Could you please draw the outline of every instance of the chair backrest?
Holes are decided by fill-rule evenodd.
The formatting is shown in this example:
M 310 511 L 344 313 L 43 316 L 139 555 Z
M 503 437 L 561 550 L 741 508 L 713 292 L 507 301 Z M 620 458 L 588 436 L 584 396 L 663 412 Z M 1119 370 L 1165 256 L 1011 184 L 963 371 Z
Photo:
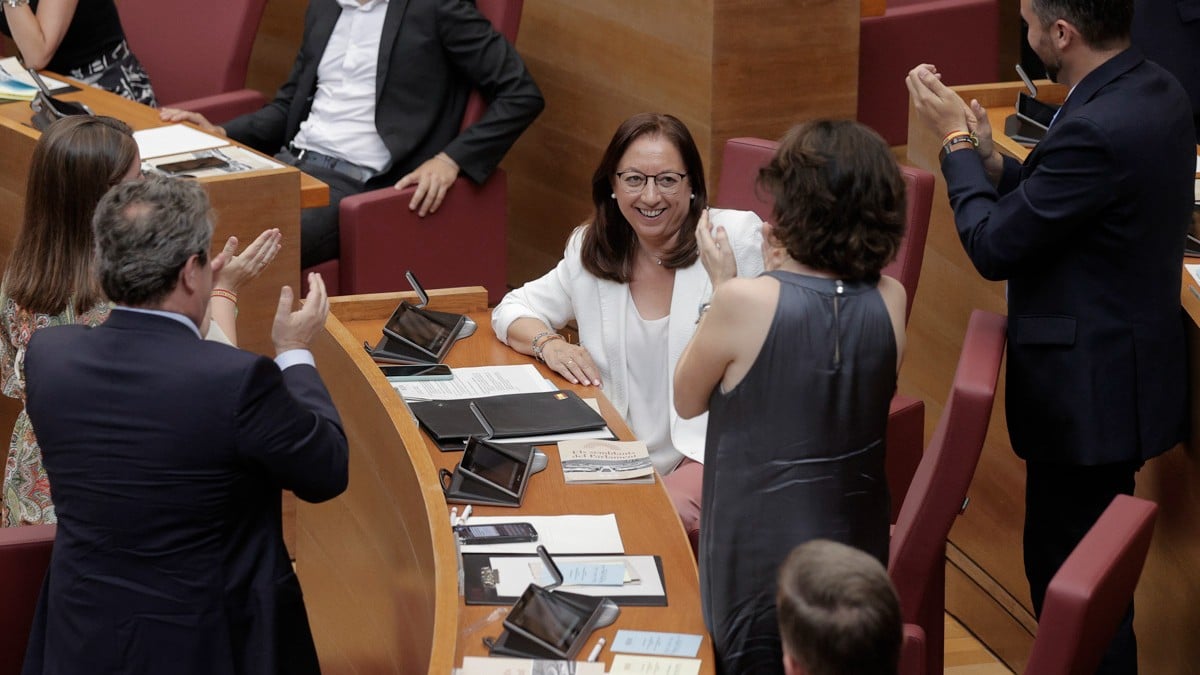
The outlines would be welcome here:
M 119 7 L 121 20 L 130 48 L 149 73 L 159 104 L 167 104 L 232 91 L 244 87 L 252 47 L 267 0 L 223 0 L 217 4 L 190 0 L 120 0 Z
M 1068 557 L 1048 586 L 1035 642 L 1025 671 L 1026 675 L 1089 675 L 1096 672 L 1108 645 L 1130 605 L 1149 549 L 1157 507 L 1153 502 L 1125 495 L 1118 495 Z
M 0 610 L 0 669 L 0 675 L 18 675 L 21 671 L 35 610 L 51 555 L 56 528 L 53 524 L 20 527 L 0 528 Z
M 924 675 L 925 671 L 926 655 L 925 634 L 923 629 L 915 624 L 907 623 L 903 625 L 902 640 L 897 675 Z
M 484 17 L 488 18 L 497 32 L 501 34 L 511 43 L 515 45 L 522 14 L 524 0 L 476 0 L 476 7 Z M 473 90 L 470 95 L 465 109 L 460 131 L 469 127 L 481 118 L 487 107 L 487 102 L 478 90 Z
M 726 143 L 722 160 L 722 169 L 715 204 L 723 208 L 754 211 L 764 221 L 772 217 L 773 201 L 755 188 L 758 172 L 773 156 L 778 146 L 777 141 L 745 137 L 731 139 Z M 934 183 L 933 175 L 922 169 L 901 165 L 901 171 L 906 184 L 906 231 L 895 260 L 884 269 L 883 273 L 897 279 L 905 288 L 907 297 L 906 320 L 911 313 L 922 266 L 930 216 Z
M 922 625 L 930 645 L 942 645 L 944 590 L 944 561 L 946 540 L 956 515 L 960 512 L 982 450 L 988 427 L 1006 340 L 1006 317 L 976 309 L 970 318 L 949 396 L 938 424 L 914 475 L 891 537 L 888 571 L 898 593 L 904 622 Z M 931 649 L 927 655 L 931 672 L 941 672 L 942 649 Z

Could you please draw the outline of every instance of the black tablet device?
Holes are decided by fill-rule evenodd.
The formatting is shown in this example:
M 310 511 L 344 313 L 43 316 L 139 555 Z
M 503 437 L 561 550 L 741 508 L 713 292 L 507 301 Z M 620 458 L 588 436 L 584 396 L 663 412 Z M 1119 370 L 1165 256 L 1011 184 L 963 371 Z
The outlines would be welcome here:
M 467 443 L 463 458 L 460 464 L 461 468 L 489 482 L 514 496 L 521 495 L 524 484 L 530 474 L 532 454 L 528 445 L 518 446 L 522 452 L 517 452 L 472 436 Z
M 457 315 L 435 314 L 416 307 L 407 302 L 402 302 L 383 327 L 383 332 L 389 337 L 402 342 L 414 348 L 434 361 L 440 361 L 452 345 L 464 323 L 464 317 Z M 450 320 L 451 316 L 455 316 L 458 320 Z
M 563 596 L 531 583 L 515 604 L 503 623 L 507 628 L 535 641 L 566 657 L 574 652 L 573 647 L 592 617 L 593 608 L 579 606 Z

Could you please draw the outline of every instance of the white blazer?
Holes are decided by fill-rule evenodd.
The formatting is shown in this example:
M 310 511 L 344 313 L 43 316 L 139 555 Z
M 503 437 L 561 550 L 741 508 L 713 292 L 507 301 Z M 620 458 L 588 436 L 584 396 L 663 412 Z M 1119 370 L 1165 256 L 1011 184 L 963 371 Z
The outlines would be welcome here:
M 562 259 L 555 268 L 542 277 L 508 293 L 492 312 L 492 324 L 495 335 L 506 344 L 509 325 L 518 318 L 534 317 L 557 330 L 573 319 L 577 322 L 581 345 L 587 349 L 600 370 L 605 393 L 621 416 L 627 416 L 629 399 L 626 348 L 627 303 L 631 301 L 627 285 L 597 278 L 584 269 L 580 256 L 583 228 L 579 227 L 571 234 Z M 690 459 L 703 463 L 707 413 L 689 420 L 680 419 L 674 408 L 673 372 L 694 331 L 700 305 L 712 296 L 711 282 L 702 264 L 698 260 L 689 267 L 676 270 L 669 317 L 669 379 L 671 437 L 674 447 Z M 752 277 L 763 273 L 761 221 L 753 212 L 710 209 L 710 219 L 713 224 L 724 228 L 733 247 L 739 276 Z

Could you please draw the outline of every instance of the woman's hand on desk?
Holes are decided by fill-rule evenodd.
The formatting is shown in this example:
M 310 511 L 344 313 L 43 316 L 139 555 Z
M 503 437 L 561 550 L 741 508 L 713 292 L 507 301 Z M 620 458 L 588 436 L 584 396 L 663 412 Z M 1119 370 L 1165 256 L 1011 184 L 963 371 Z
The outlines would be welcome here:
M 554 340 L 546 343 L 542 350 L 544 362 L 553 370 L 561 375 L 573 384 L 581 384 L 600 386 L 600 372 L 586 348 L 579 345 L 570 344 L 565 340 Z
M 205 118 L 202 114 L 168 107 L 160 109 L 160 120 L 173 123 L 188 122 L 193 124 L 205 132 L 223 137 L 227 136 L 224 128 L 214 125 Z

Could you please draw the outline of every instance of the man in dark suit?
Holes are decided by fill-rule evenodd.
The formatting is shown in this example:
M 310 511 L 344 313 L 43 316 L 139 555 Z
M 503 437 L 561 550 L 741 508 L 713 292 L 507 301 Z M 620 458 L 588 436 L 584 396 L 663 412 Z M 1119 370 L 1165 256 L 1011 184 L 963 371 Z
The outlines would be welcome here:
M 515 49 L 476 8 L 472 0 L 310 0 L 300 49 L 289 79 L 266 107 L 217 127 L 195 113 L 164 108 L 164 121 L 191 121 L 214 133 L 225 134 L 315 176 L 330 186 L 330 206 L 303 210 L 301 265 L 307 267 L 338 256 L 338 204 L 343 197 L 394 184 L 397 189 L 417 185 L 410 207 L 423 216 L 436 210 L 459 172 L 477 183 L 483 182 L 544 106 L 543 97 Z M 489 104 L 481 120 L 461 132 L 459 128 L 471 89 L 479 89 Z
M 1190 221 L 1194 164 L 1193 127 L 1188 97 L 1175 78 L 1130 46 L 1131 0 L 1021 0 L 1021 15 L 1029 25 L 1028 40 L 1051 76 L 1072 89 L 1047 134 L 1022 165 L 996 152 L 985 112 L 975 100 L 969 106 L 940 82 L 933 65 L 917 66 L 906 79 L 918 116 L 943 139 L 942 167 L 959 235 L 972 262 L 986 279 L 1007 280 L 1009 312 L 1006 411 L 1012 447 L 1026 462 L 1025 564 L 1035 610 L 1039 613 L 1047 584 L 1068 555 L 1117 493 L 1133 493 L 1136 470 L 1183 439 L 1186 422 L 1186 361 L 1179 295 L 1184 237 Z M 1109 652 L 1104 672 L 1137 672 L 1131 613 Z
M 301 591 L 282 541 L 280 514 L 281 488 L 313 503 L 330 499 L 347 488 L 349 449 L 336 411 L 312 363 L 307 346 L 322 326 L 329 306 L 319 274 L 309 277 L 310 292 L 301 310 L 292 313 L 292 290 L 282 289 L 272 334 L 278 355 L 275 360 L 199 338 L 215 272 L 225 262 L 222 255 L 209 261 L 212 226 L 207 196 L 195 181 L 152 179 L 117 185 L 98 205 L 95 220 L 101 287 L 116 306 L 107 322 L 95 328 L 72 325 L 39 330 L 26 353 L 27 409 L 38 435 L 60 521 L 24 664 L 25 675 L 83 673 L 228 675 L 320 672 Z

